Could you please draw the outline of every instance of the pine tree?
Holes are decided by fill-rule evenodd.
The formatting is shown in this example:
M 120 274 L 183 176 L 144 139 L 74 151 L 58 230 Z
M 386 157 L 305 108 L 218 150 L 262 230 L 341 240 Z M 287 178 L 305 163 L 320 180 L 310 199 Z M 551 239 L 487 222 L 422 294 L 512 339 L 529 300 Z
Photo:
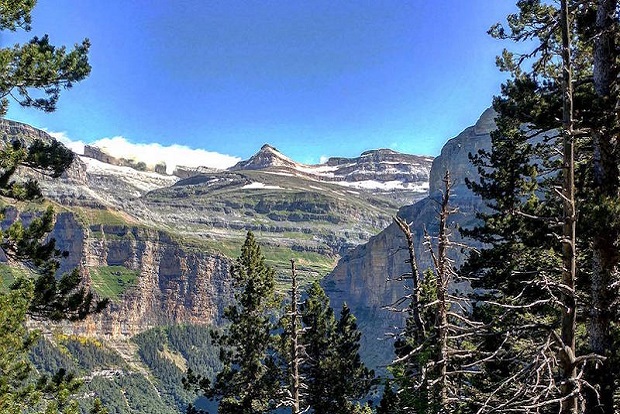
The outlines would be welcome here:
M 55 240 L 45 238 L 53 227 L 54 214 L 51 206 L 41 215 L 32 219 L 27 226 L 21 221 L 16 221 L 7 228 L 0 230 L 0 248 L 9 261 L 16 266 L 24 266 L 35 275 L 35 290 L 30 304 L 29 313 L 30 317 L 56 320 L 65 319 L 73 320 L 82 319 L 90 313 L 102 310 L 107 301 L 96 302 L 91 292 L 84 289 L 79 273 L 75 271 L 57 278 L 56 274 L 62 254 L 55 246 Z M 62 87 L 69 88 L 72 84 L 85 78 L 90 72 L 87 55 L 88 51 L 88 42 L 67 53 L 64 47 L 56 48 L 49 44 L 48 38 L 40 39 L 35 38 L 27 45 L 0 49 L 0 120 L 8 108 L 8 97 L 14 97 L 22 106 L 29 106 L 53 112 Z M 21 180 L 14 178 L 19 167 L 57 179 L 73 162 L 73 153 L 57 141 L 45 142 L 38 140 L 28 143 L 17 139 L 4 144 L 0 151 L 0 195 L 14 201 L 37 201 L 41 199 L 41 191 L 35 179 Z M 0 1 L 0 30 L 30 30 L 31 12 L 36 2 L 32 0 Z M 42 92 L 46 97 L 32 99 L 31 94 L 37 91 Z M 12 288 L 19 289 L 24 282 L 18 280 Z
M 335 414 L 349 414 L 358 412 L 365 407 L 353 402 L 366 396 L 370 390 L 374 377 L 374 371 L 368 369 L 362 361 L 359 353 L 361 334 L 357 326 L 357 322 L 349 307 L 344 303 L 336 327 L 334 342 L 335 350 L 335 356 L 332 388 L 338 392 L 337 409 L 333 408 L 331 412 Z
M 0 118 L 6 114 L 9 104 L 9 97 L 26 107 L 32 107 L 48 112 L 54 111 L 62 89 L 71 88 L 75 83 L 84 79 L 90 74 L 91 68 L 88 62 L 88 53 L 91 44 L 86 38 L 80 45 L 76 44 L 73 50 L 69 51 L 64 46 L 56 47 L 50 43 L 49 36 L 40 37 L 34 37 L 26 44 L 0 49 Z M 0 5 L 0 31 L 31 30 L 31 12 L 37 0 L 1 0 Z
M 336 392 L 330 378 L 331 371 L 329 366 L 332 341 L 335 335 L 336 327 L 336 320 L 332 309 L 329 304 L 329 299 L 317 281 L 308 288 L 306 300 L 301 305 L 302 324 L 306 328 L 302 338 L 305 354 L 304 361 L 300 367 L 300 371 L 306 382 L 306 395 L 305 402 L 317 413 L 329 413 L 333 406 L 333 394 Z
M 252 232 L 248 232 L 239 257 L 230 268 L 234 291 L 234 303 L 225 309 L 224 317 L 230 324 L 220 333 L 214 333 L 215 343 L 220 346 L 220 360 L 224 367 L 217 375 L 212 386 L 205 390 L 208 397 L 219 401 L 219 412 L 248 414 L 267 413 L 275 407 L 275 399 L 278 394 L 281 377 L 275 354 L 274 341 L 275 319 L 277 308 L 275 289 L 275 271 L 265 263 L 265 259 Z M 191 381 L 196 381 L 189 375 Z
M 91 292 L 86 290 L 77 271 L 57 278 L 56 274 L 62 253 L 55 248 L 54 239 L 45 240 L 54 223 L 53 210 L 49 207 L 44 213 L 30 220 L 28 226 L 19 220 L 0 231 L 0 248 L 11 266 L 26 267 L 30 276 L 17 279 L 8 291 L 0 292 L 0 343 L 0 411 L 8 413 L 38 412 L 72 414 L 78 412 L 78 404 L 73 398 L 80 384 L 72 375 L 61 370 L 51 377 L 39 377 L 34 373 L 27 354 L 37 335 L 26 327 L 26 317 L 50 320 L 80 319 L 105 307 L 105 302 L 96 302 Z M 64 47 L 56 48 L 46 38 L 33 38 L 27 45 L 0 49 L 0 122 L 7 110 L 10 96 L 20 104 L 53 112 L 62 87 L 67 88 L 86 77 L 90 71 L 87 58 L 88 41 L 67 53 Z M 36 180 L 21 181 L 15 178 L 16 171 L 21 168 L 58 178 L 73 162 L 73 153 L 57 142 L 46 143 L 39 140 L 28 143 L 17 140 L 5 142 L 0 149 L 0 195 L 11 202 L 40 200 L 41 192 Z M 0 31 L 30 30 L 31 12 L 36 2 L 32 0 L 1 0 L 0 5 Z M 41 93 L 40 97 L 33 97 L 33 93 Z M 101 406 L 93 412 L 103 412 Z
M 498 130 L 492 134 L 492 151 L 483 151 L 472 158 L 482 176 L 479 183 L 469 183 L 473 190 L 487 200 L 492 213 L 479 215 L 484 224 L 469 234 L 492 247 L 471 258 L 468 265 L 488 294 L 483 305 L 475 308 L 486 321 L 493 322 L 494 330 L 487 338 L 486 345 L 497 354 L 486 366 L 491 391 L 482 408 L 498 411 L 518 408 L 527 413 L 557 407 L 563 413 L 579 412 L 578 400 L 587 395 L 586 411 L 593 412 L 600 399 L 602 412 L 613 412 L 613 358 L 602 358 L 610 355 L 612 316 L 617 311 L 612 304 L 619 298 L 612 282 L 616 276 L 618 229 L 617 155 L 613 137 L 617 117 L 610 109 L 611 101 L 616 102 L 613 85 L 616 76 L 609 76 L 610 65 L 603 62 L 617 52 L 611 45 L 617 34 L 617 2 L 582 2 L 565 0 L 560 7 L 541 1 L 518 1 L 519 12 L 508 17 L 508 30 L 498 24 L 491 31 L 495 37 L 520 42 L 533 40 L 533 52 L 519 55 L 505 51 L 498 61 L 500 68 L 512 76 L 502 87 L 502 95 L 494 100 Z M 593 317 L 585 333 L 591 349 L 578 356 L 576 324 L 589 314 Z M 606 342 L 606 349 L 595 348 L 593 337 Z M 605 185 L 596 177 L 603 169 L 606 173 Z M 602 369 L 590 371 L 588 366 L 598 366 Z
M 337 322 L 329 303 L 329 299 L 318 283 L 314 282 L 308 290 L 306 299 L 300 308 L 304 330 L 302 341 L 305 354 L 304 360 L 299 369 L 306 383 L 305 402 L 316 414 L 350 414 L 366 409 L 355 402 L 370 392 L 375 373 L 364 366 L 359 355 L 360 335 L 355 318 L 344 304 Z
M 620 239 L 620 208 L 618 200 L 620 193 L 620 173 L 619 169 L 620 149 L 617 139 L 617 133 L 619 122 L 617 110 L 618 94 L 618 65 L 617 61 L 620 56 L 618 49 L 620 31 L 618 11 L 619 4 L 617 0 L 599 0 L 589 7 L 592 15 L 595 11 L 592 74 L 595 95 L 594 104 L 595 112 L 592 117 L 592 187 L 590 216 L 596 218 L 592 223 L 592 259 L 589 292 L 591 303 L 588 328 L 588 343 L 590 352 L 608 357 L 608 362 L 591 367 L 587 374 L 587 380 L 598 389 L 598 396 L 588 393 L 589 406 L 599 405 L 597 409 L 590 409 L 590 412 L 605 413 L 614 411 L 614 391 L 618 385 L 620 367 L 618 349 L 617 335 L 614 331 L 614 321 L 618 321 L 620 296 L 616 286 L 620 283 L 618 246 Z

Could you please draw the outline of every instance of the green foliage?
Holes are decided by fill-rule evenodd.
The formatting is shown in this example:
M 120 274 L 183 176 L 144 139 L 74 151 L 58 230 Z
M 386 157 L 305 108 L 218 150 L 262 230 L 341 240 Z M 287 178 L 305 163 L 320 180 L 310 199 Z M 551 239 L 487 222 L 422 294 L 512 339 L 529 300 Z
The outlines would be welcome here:
M 96 302 L 92 294 L 81 286 L 81 279 L 77 271 L 62 275 L 58 280 L 56 273 L 59 266 L 59 260 L 65 255 L 56 248 L 54 239 L 47 238 L 47 234 L 52 230 L 55 219 L 53 207 L 49 205 L 45 210 L 32 213 L 23 213 L 6 228 L 0 231 L 0 248 L 11 262 L 19 262 L 28 269 L 35 280 L 35 292 L 30 311 L 31 315 L 42 318 L 75 320 L 82 319 L 89 313 L 101 311 L 107 302 Z M 30 200 L 39 201 L 41 194 L 38 184 L 33 180 L 22 182 L 13 180 L 13 176 L 19 166 L 53 177 L 59 177 L 73 161 L 73 153 L 56 141 L 48 143 L 36 140 L 27 145 L 17 139 L 0 149 L 0 195 L 13 200 Z
M 29 30 L 31 21 L 31 12 L 36 3 L 36 0 L 2 0 L 0 3 L 0 30 L 6 30 L 15 31 L 19 28 L 26 30 Z
M 89 410 L 89 414 L 110 414 L 108 410 L 104 407 L 100 399 L 95 399 L 92 408 Z
M 108 298 L 114 301 L 118 301 L 126 291 L 135 285 L 139 275 L 139 271 L 128 269 L 122 266 L 104 266 L 100 267 L 92 267 L 89 269 L 93 290 L 101 297 Z
M 93 378 L 91 382 L 84 385 L 84 392 L 93 392 L 106 408 L 109 414 L 132 414 L 136 413 L 145 414 L 178 414 L 179 410 L 163 402 L 157 390 L 149 380 L 141 374 L 135 373 L 125 373 L 127 374 L 115 376 L 111 378 L 97 377 Z M 92 405 L 85 404 L 85 413 L 94 408 L 95 401 Z
M 16 290 L 0 294 L 0 374 L 0 412 L 7 413 L 21 413 L 21 404 L 34 404 L 39 397 L 35 387 L 30 380 L 31 368 L 27 358 L 27 350 L 33 343 L 36 337 L 33 332 L 28 332 L 25 326 L 26 313 L 33 289 L 31 284 L 28 289 Z
M 187 368 L 212 380 L 221 366 L 218 359 L 218 348 L 212 344 L 209 327 L 185 325 L 176 325 L 152 329 L 135 336 L 132 340 L 136 345 L 141 368 L 137 370 L 135 361 L 126 362 L 107 341 L 99 341 L 91 338 L 72 335 L 54 334 L 52 341 L 41 339 L 30 347 L 29 358 L 37 371 L 51 377 L 59 370 L 63 369 L 85 379 L 79 393 L 96 397 L 110 414 L 130 414 L 139 413 L 166 414 L 177 414 L 185 411 L 189 404 L 195 402 L 195 396 L 183 387 L 183 378 Z M 78 398 L 79 408 L 81 414 L 91 413 L 95 406 L 95 401 L 91 398 Z
M 63 274 L 60 278 L 56 278 L 54 274 L 48 272 L 35 279 L 35 290 L 30 309 L 31 314 L 38 318 L 44 318 L 55 321 L 66 319 L 71 321 L 82 320 L 91 314 L 101 312 L 107 305 L 107 299 L 99 301 L 95 300 L 93 293 L 85 288 L 82 283 L 82 279 L 78 269 L 74 269 L 73 271 Z M 19 288 L 19 284 L 17 281 L 12 288 Z
M 377 409 L 377 413 L 407 413 L 412 409 L 416 412 L 439 412 L 438 397 L 431 383 L 438 378 L 433 367 L 438 352 L 437 299 L 437 278 L 431 270 L 427 270 L 420 282 L 420 298 L 421 318 L 423 322 L 424 335 L 420 335 L 414 322 L 412 301 L 409 305 L 404 328 L 395 339 L 394 344 L 395 361 L 387 368 L 393 378 L 386 383 L 380 404 Z
M 40 376 L 35 373 L 28 357 L 28 352 L 35 342 L 37 335 L 26 328 L 26 316 L 34 290 L 33 282 L 27 279 L 20 282 L 20 289 L 15 289 L 0 294 L 0 412 L 10 414 L 22 414 L 24 407 L 29 407 L 29 412 L 50 414 L 52 413 L 77 414 L 78 404 L 72 398 L 81 384 L 72 375 L 67 373 L 64 369 L 60 369 L 51 376 L 44 375 Z
M 505 51 L 498 61 L 499 68 L 512 76 L 502 87 L 502 94 L 494 99 L 498 129 L 492 135 L 492 150 L 479 152 L 471 157 L 481 176 L 479 183 L 469 182 L 470 187 L 487 201 L 489 212 L 479 215 L 484 224 L 467 234 L 486 244 L 487 248 L 470 258 L 462 272 L 477 279 L 484 303 L 475 307 L 476 315 L 492 327 L 485 339 L 483 351 L 494 355 L 493 362 L 485 365 L 485 375 L 478 385 L 481 390 L 494 391 L 489 405 L 512 404 L 516 407 L 542 401 L 538 381 L 556 385 L 571 369 L 560 370 L 556 362 L 567 360 L 559 349 L 572 344 L 559 344 L 554 334 L 571 330 L 562 317 L 563 309 L 576 310 L 579 323 L 592 320 L 585 336 L 590 338 L 590 350 L 581 348 L 585 354 L 604 354 L 611 357 L 602 364 L 593 364 L 585 369 L 585 376 L 575 374 L 575 385 L 588 376 L 588 371 L 599 371 L 587 379 L 590 383 L 579 392 L 587 393 L 586 412 L 601 402 L 605 412 L 614 412 L 610 389 L 618 377 L 613 355 L 612 328 L 618 314 L 618 291 L 609 287 L 617 283 L 618 245 L 620 238 L 618 193 L 620 176 L 618 170 L 619 148 L 616 135 L 618 120 L 615 102 L 619 101 L 615 63 L 618 57 L 617 43 L 619 39 L 617 1 L 586 2 L 566 1 L 570 17 L 569 28 L 573 97 L 572 126 L 575 131 L 575 182 L 577 221 L 577 292 L 562 279 L 562 248 L 563 200 L 558 189 L 563 188 L 567 169 L 561 165 L 563 104 L 562 41 L 558 4 L 536 0 L 518 2 L 519 11 L 508 17 L 508 26 L 495 25 L 490 32 L 496 37 L 533 45 L 532 53 L 521 54 Z M 558 396 L 566 392 L 566 384 L 545 389 L 544 399 L 553 410 L 560 406 Z M 531 376 L 532 367 L 538 368 L 539 377 Z M 590 392 L 592 385 L 598 389 L 599 395 Z M 509 378 L 501 390 L 497 385 Z M 577 364 L 575 368 L 580 371 L 585 365 Z M 596 350 L 595 343 L 605 346 Z
M 32 107 L 48 112 L 54 111 L 62 89 L 69 89 L 76 83 L 86 78 L 91 70 L 87 55 L 91 44 L 87 39 L 75 45 L 73 50 L 67 51 L 65 46 L 57 47 L 51 44 L 47 35 L 40 38 L 35 36 L 26 44 L 0 49 L 0 116 L 5 116 L 9 103 L 8 97 L 13 97 L 21 106 Z M 0 4 L 0 30 L 9 30 L 14 31 L 20 28 L 26 31 L 30 31 L 31 13 L 35 0 L 21 0 L 16 2 L 7 0 L 3 0 Z M 38 91 L 38 95 L 33 94 Z
M 0 412 L 13 413 L 78 414 L 78 404 L 73 398 L 81 383 L 61 368 L 50 376 L 38 376 L 32 369 L 27 350 L 33 345 L 35 335 L 26 328 L 26 316 L 44 319 L 83 319 L 88 313 L 101 310 L 105 303 L 95 303 L 92 294 L 83 288 L 79 274 L 75 272 L 55 278 L 62 253 L 57 250 L 53 239 L 45 240 L 54 223 L 53 209 L 49 209 L 26 220 L 15 220 L 0 232 L 0 248 L 10 263 L 18 262 L 29 270 L 25 277 L 17 277 L 8 290 L 0 292 L 0 317 L 1 321 L 0 346 Z M 87 58 L 89 45 L 87 40 L 68 53 L 64 47 L 57 48 L 50 44 L 48 37 L 35 38 L 26 44 L 0 49 L 0 119 L 6 114 L 10 96 L 23 106 L 28 106 L 53 112 L 62 87 L 69 88 L 76 82 L 85 78 L 90 71 Z M 29 143 L 14 139 L 0 147 L 0 195 L 16 201 L 37 200 L 42 196 L 36 180 L 14 181 L 14 173 L 20 167 L 58 178 L 73 161 L 73 153 L 56 141 L 45 143 L 39 139 Z M 0 30 L 30 30 L 31 12 L 35 4 L 35 0 L 0 0 Z M 3 275 L 3 282 L 9 278 Z
M 306 356 L 299 368 L 305 383 L 304 400 L 306 405 L 312 408 L 314 413 L 321 414 L 333 413 L 340 414 L 362 412 L 362 406 L 355 402 L 367 395 L 373 383 L 374 372 L 365 367 L 359 356 L 359 342 L 361 334 L 358 330 L 355 318 L 345 303 L 337 322 L 329 303 L 329 299 L 318 283 L 314 282 L 307 291 L 307 298 L 301 307 L 301 312 L 303 331 L 301 342 Z
M 162 328 L 153 329 L 136 336 L 133 340 L 139 345 L 139 355 L 141 359 L 149 368 L 156 380 L 157 387 L 166 403 L 180 412 L 184 412 L 188 405 L 194 402 L 194 395 L 183 387 L 186 370 L 209 379 L 214 378 L 221 365 L 218 359 L 218 349 L 212 342 L 209 327 L 189 326 L 170 326 Z
M 230 267 L 234 293 L 234 302 L 224 310 L 224 317 L 229 323 L 223 330 L 213 331 L 213 342 L 220 348 L 219 357 L 222 367 L 212 383 L 207 376 L 196 373 L 190 369 L 184 382 L 187 388 L 201 390 L 208 398 L 219 402 L 218 413 L 265 413 L 274 408 L 280 385 L 280 374 L 275 357 L 275 340 L 273 336 L 276 327 L 274 315 L 277 310 L 277 298 L 275 292 L 275 272 L 271 267 L 267 266 L 259 245 L 251 232 L 248 232 L 239 257 Z M 190 407 L 188 412 L 196 412 L 195 408 Z
M 1 263 L 0 266 L 0 292 L 6 292 L 9 288 L 14 283 L 17 278 L 26 276 L 26 271 L 20 268 Z

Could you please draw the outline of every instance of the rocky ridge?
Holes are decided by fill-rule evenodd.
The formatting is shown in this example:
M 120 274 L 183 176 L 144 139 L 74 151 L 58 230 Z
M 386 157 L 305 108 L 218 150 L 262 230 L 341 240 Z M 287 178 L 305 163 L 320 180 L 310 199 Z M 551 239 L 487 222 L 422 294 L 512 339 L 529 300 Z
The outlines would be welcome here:
M 395 331 L 404 324 L 404 314 L 389 311 L 384 308 L 394 303 L 406 293 L 405 286 L 395 279 L 408 271 L 406 244 L 404 237 L 396 224 L 392 223 L 385 229 L 341 258 L 334 270 L 322 282 L 336 310 L 346 302 L 356 316 L 362 333 L 362 352 L 366 360 L 377 366 L 384 366 L 390 362 L 392 347 L 385 334 Z M 444 145 L 440 156 L 433 161 L 430 176 L 430 195 L 412 205 L 401 208 L 397 214 L 411 224 L 417 258 L 421 269 L 431 268 L 432 264 L 423 244 L 424 227 L 434 236 L 438 231 L 437 206 L 442 193 L 444 172 L 449 171 L 454 185 L 451 198 L 451 205 L 458 208 L 458 213 L 450 216 L 453 240 L 463 241 L 456 228 L 470 227 L 476 223 L 475 213 L 484 209 L 483 202 L 466 187 L 464 178 L 475 179 L 478 175 L 468 156 L 482 148 L 490 148 L 490 133 L 494 128 L 495 111 L 489 109 L 483 113 L 476 124 L 466 129 Z M 463 259 L 463 254 L 454 250 L 451 254 L 457 266 Z M 474 247 L 480 247 L 470 241 L 466 242 Z M 462 289 L 467 286 L 453 286 Z
M 366 151 L 358 157 L 351 158 L 339 157 L 332 157 L 322 164 L 308 165 L 298 163 L 285 156 L 272 146 L 265 144 L 257 153 L 247 160 L 240 162 L 229 169 L 230 171 L 251 170 L 266 170 L 282 174 L 291 174 L 314 180 L 333 183 L 356 190 L 380 192 L 396 201 L 408 203 L 427 193 L 430 169 L 433 157 L 404 154 L 388 149 L 382 149 Z
M 266 144 L 253 158 L 227 172 L 199 169 L 184 169 L 185 178 L 137 169 L 107 158 L 104 152 L 89 150 L 91 157 L 78 156 L 68 172 L 57 181 L 39 177 L 45 196 L 58 206 L 59 215 L 53 234 L 60 248 L 69 252 L 69 257 L 63 264 L 63 271 L 78 267 L 93 284 L 97 275 L 105 274 L 104 287 L 119 294 L 105 314 L 78 328 L 89 334 L 98 333 L 107 337 L 126 337 L 158 324 L 187 322 L 208 324 L 217 319 L 223 306 L 228 300 L 228 258 L 236 256 L 247 231 L 252 230 L 258 235 L 270 264 L 285 270 L 290 257 L 296 257 L 299 267 L 311 278 L 321 277 L 331 269 L 338 258 L 385 227 L 400 204 L 398 200 L 407 187 L 411 190 L 409 200 L 425 196 L 431 158 L 410 156 L 387 150 L 368 151 L 357 158 L 332 158 L 325 164 L 309 166 L 294 162 Z M 16 139 L 53 139 L 44 132 L 20 123 L 4 120 L 2 131 L 4 143 Z M 124 280 L 135 272 L 138 276 L 133 284 Z M 286 282 L 287 271 L 281 271 L 281 281 Z

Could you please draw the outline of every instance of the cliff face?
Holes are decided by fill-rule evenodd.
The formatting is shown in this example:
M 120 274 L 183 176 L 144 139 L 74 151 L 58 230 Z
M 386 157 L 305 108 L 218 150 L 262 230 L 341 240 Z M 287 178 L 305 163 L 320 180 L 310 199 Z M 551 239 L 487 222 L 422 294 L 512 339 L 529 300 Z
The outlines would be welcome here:
M 155 230 L 124 225 L 86 225 L 72 212 L 62 212 L 57 215 L 55 225 L 49 236 L 56 240 L 56 247 L 68 255 L 61 260 L 60 273 L 79 269 L 87 285 L 100 295 L 113 297 L 110 304 L 101 314 L 90 317 L 84 322 L 63 325 L 68 333 L 104 338 L 119 339 L 130 337 L 152 327 L 180 323 L 207 325 L 218 322 L 226 305 L 232 298 L 229 271 L 230 260 L 222 255 L 205 253 L 183 246 L 164 232 Z M 5 210 L 1 226 L 5 228 L 18 219 L 27 224 L 37 215 L 36 211 L 19 212 L 14 206 L 8 206 Z M 124 274 L 135 276 L 128 281 L 121 280 Z M 0 262 L 7 259 L 1 254 Z
M 226 255 L 233 257 L 249 229 L 259 233 L 268 261 L 287 275 L 289 258 L 301 256 L 307 264 L 306 272 L 320 278 L 332 269 L 335 260 L 389 224 L 391 215 L 403 204 L 427 196 L 431 158 L 405 154 L 386 149 L 368 151 L 355 158 L 332 158 L 321 165 L 303 165 L 288 158 L 266 144 L 257 154 L 229 171 L 214 171 L 202 168 L 177 170 L 184 178 L 139 170 L 137 163 L 111 157 L 102 150 L 86 146 L 84 156 L 77 156 L 69 171 L 59 181 L 38 177 L 46 199 L 57 204 L 58 220 L 53 235 L 60 249 L 69 252 L 69 256 L 62 264 L 62 272 L 78 267 L 94 287 L 114 300 L 106 313 L 77 328 L 91 334 L 120 336 L 131 335 L 152 326 L 177 322 L 208 323 L 217 319 L 230 296 Z M 44 132 L 20 123 L 4 120 L 0 125 L 1 142 L 54 139 Z M 197 248 L 187 247 L 189 239 Z
M 393 223 L 384 230 L 342 258 L 333 271 L 322 282 L 331 300 L 333 307 L 337 310 L 346 302 L 356 316 L 362 333 L 362 352 L 366 360 L 376 366 L 388 364 L 392 356 L 392 343 L 386 339 L 385 335 L 404 325 L 404 314 L 384 309 L 406 294 L 404 282 L 395 280 L 401 275 L 411 270 L 405 261 L 408 256 L 405 239 L 398 227 Z M 469 161 L 468 154 L 490 146 L 490 131 L 494 129 L 493 119 L 495 115 L 492 110 L 486 110 L 476 124 L 449 141 L 442 150 L 441 155 L 434 160 L 430 174 L 430 195 L 414 204 L 400 209 L 398 215 L 410 223 L 420 269 L 426 269 L 432 266 L 429 256 L 423 245 L 424 227 L 432 236 L 437 234 L 438 224 L 437 213 L 445 172 L 450 171 L 454 187 L 451 199 L 451 205 L 458 208 L 458 213 L 450 216 L 449 227 L 470 227 L 476 223 L 475 213 L 483 208 L 482 201 L 468 190 L 465 184 L 465 178 L 475 179 L 478 174 Z M 451 255 L 457 265 L 463 262 L 463 254 L 454 250 Z M 452 233 L 452 240 L 462 241 L 459 232 L 455 229 Z
M 442 189 L 443 185 L 442 180 L 446 170 L 449 170 L 454 180 L 454 193 L 467 196 L 470 192 L 465 185 L 465 179 L 475 179 L 479 176 L 476 169 L 469 161 L 469 154 L 476 154 L 480 148 L 490 148 L 490 132 L 495 129 L 494 119 L 497 113 L 491 108 L 484 111 L 474 126 L 467 128 L 455 138 L 451 139 L 443 146 L 440 156 L 433 160 L 430 174 L 429 187 L 430 194 Z
M 228 273 L 229 261 L 226 257 L 192 251 L 180 245 L 165 233 L 154 230 L 127 226 L 101 225 L 84 228 L 70 212 L 59 215 L 51 236 L 56 238 L 59 248 L 69 253 L 67 259 L 63 261 L 61 270 L 66 271 L 78 267 L 93 285 L 93 274 L 103 269 L 118 269 L 136 272 L 137 277 L 134 284 L 124 287 L 119 300 L 113 300 L 104 312 L 91 318 L 86 322 L 72 326 L 72 331 L 99 337 L 119 337 L 132 336 L 151 327 L 176 323 L 210 324 L 219 318 L 225 304 L 230 301 L 231 293 Z M 115 280 L 104 281 L 114 286 Z
M 430 163 L 434 160 L 430 157 L 406 154 L 401 153 L 388 149 L 379 149 L 363 152 L 360 157 L 350 158 L 345 158 L 337 157 L 329 158 L 325 164 L 331 167 L 336 167 L 333 172 L 333 177 L 349 182 L 356 182 L 370 180 L 380 180 L 384 182 L 398 181 L 404 184 L 421 185 L 428 183 L 429 177 Z

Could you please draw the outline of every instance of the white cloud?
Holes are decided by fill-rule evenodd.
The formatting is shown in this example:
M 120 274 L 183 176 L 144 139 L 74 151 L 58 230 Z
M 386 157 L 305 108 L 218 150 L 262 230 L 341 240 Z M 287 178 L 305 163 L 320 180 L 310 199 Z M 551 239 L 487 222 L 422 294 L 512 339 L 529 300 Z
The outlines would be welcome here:
M 330 157 L 323 155 L 321 155 L 320 158 L 319 163 L 322 164 L 326 163 L 329 159 Z
M 85 143 L 82 141 L 74 141 L 69 138 L 65 132 L 55 132 L 47 131 L 49 135 L 50 135 L 54 138 L 62 143 L 74 152 L 74 153 L 82 155 L 84 152 L 84 147 Z
M 109 138 L 103 138 L 88 144 L 98 147 L 113 157 L 131 159 L 152 166 L 164 161 L 167 167 L 167 171 L 170 175 L 177 166 L 197 167 L 202 166 L 213 168 L 225 169 L 239 162 L 241 158 L 202 149 L 194 149 L 187 146 L 175 144 L 168 146 L 164 146 L 158 143 L 136 144 L 121 136 Z M 63 132 L 47 132 L 52 136 L 62 142 L 76 153 L 83 155 L 85 142 L 72 140 Z

